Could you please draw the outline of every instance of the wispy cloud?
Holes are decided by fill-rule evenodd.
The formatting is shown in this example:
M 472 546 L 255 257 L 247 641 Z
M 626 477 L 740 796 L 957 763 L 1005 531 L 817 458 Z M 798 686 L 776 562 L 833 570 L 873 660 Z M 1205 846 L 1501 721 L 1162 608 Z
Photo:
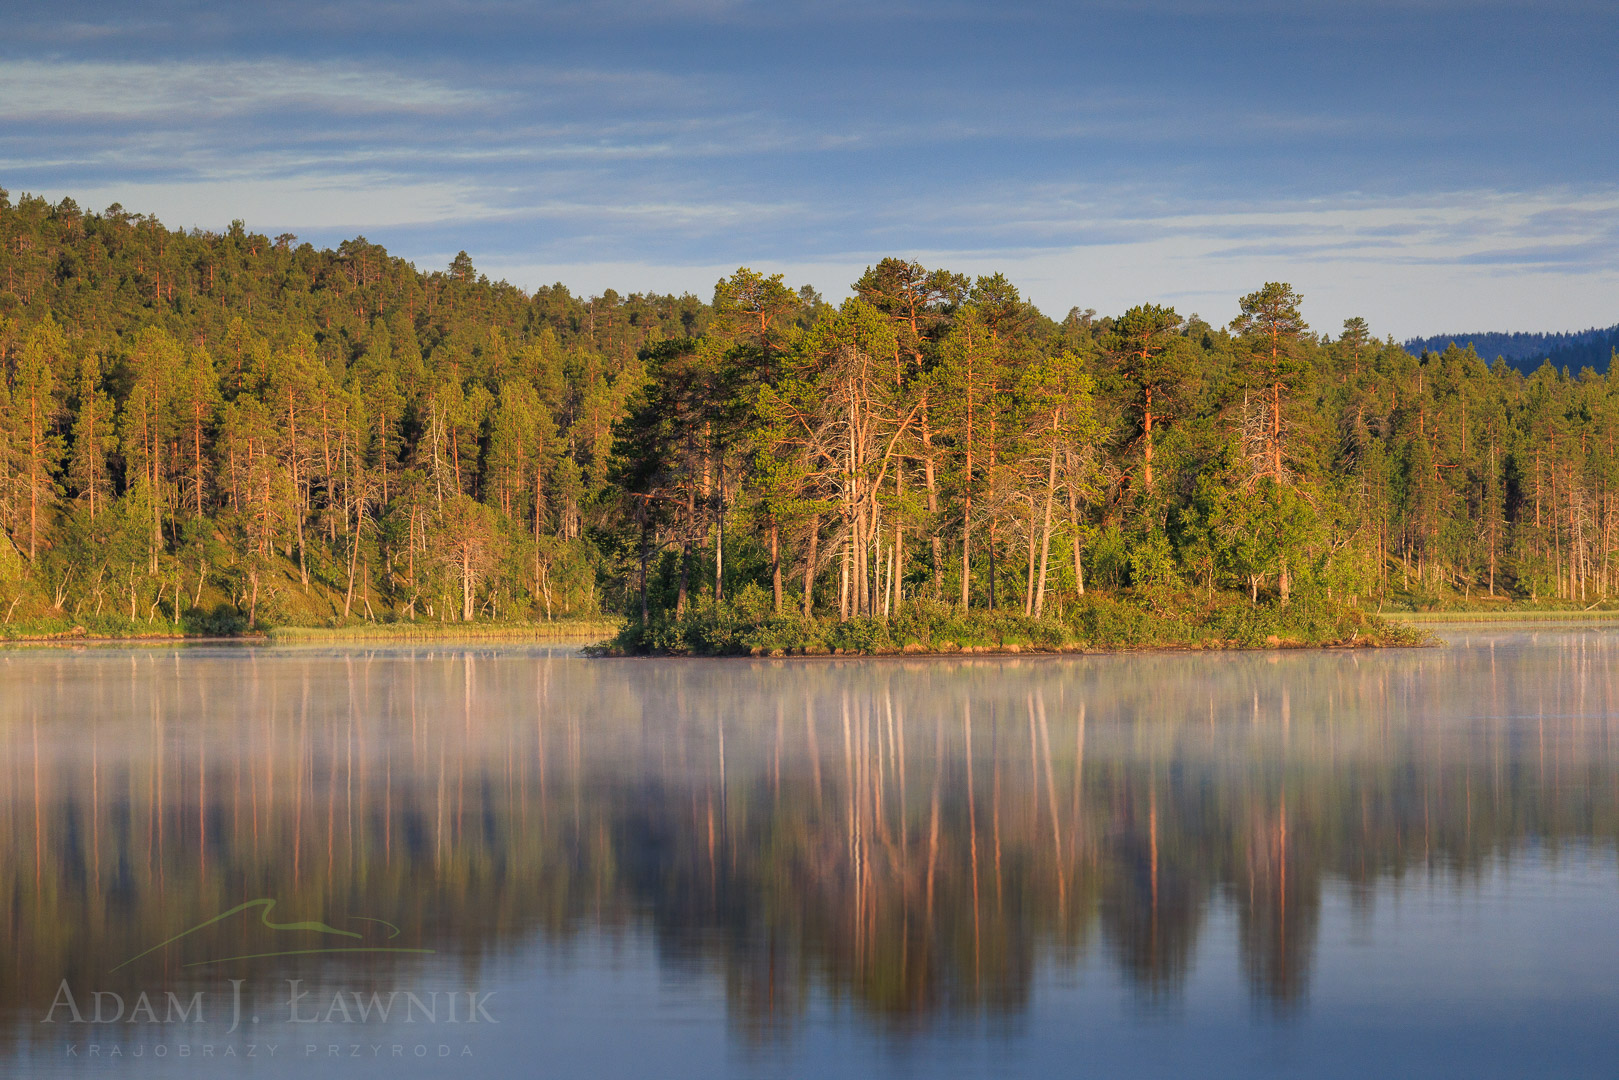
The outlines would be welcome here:
M 466 247 L 480 265 L 527 285 L 577 275 L 576 287 L 711 289 L 713 277 L 742 263 L 782 270 L 837 297 L 866 263 L 896 252 L 972 272 L 1004 269 L 1055 315 L 1073 304 L 1107 310 L 1152 297 L 1213 312 L 1259 280 L 1292 278 L 1330 321 L 1341 308 L 1407 333 L 1471 320 L 1526 326 L 1612 322 L 1619 247 L 1619 143 L 1610 138 L 1619 12 L 1584 1 L 1458 0 L 1014 2 L 998 6 L 906 0 L 789 7 L 744 0 L 617 0 L 536 5 L 504 0 L 206 5 L 160 0 L 134 7 L 90 0 L 65 14 L 48 0 L 14 0 L 0 42 L 0 184 L 96 205 L 117 201 L 175 224 L 220 228 L 233 218 L 327 243 L 358 231 L 428 265 Z
M 344 114 L 385 112 L 447 114 L 487 100 L 488 91 L 447 84 L 366 65 L 266 60 L 225 62 L 127 63 L 95 61 L 59 62 L 20 60 L 0 65 L 0 91 L 8 124 L 39 120 L 109 122 L 126 122 L 133 119 L 160 120 L 171 124 L 201 117 L 223 117 L 288 109 L 307 109 Z

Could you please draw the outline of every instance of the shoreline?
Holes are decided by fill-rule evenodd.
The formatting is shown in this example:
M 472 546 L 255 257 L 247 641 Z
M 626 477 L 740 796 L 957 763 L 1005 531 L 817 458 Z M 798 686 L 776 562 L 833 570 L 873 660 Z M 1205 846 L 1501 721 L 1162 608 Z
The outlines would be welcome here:
M 1525 611 L 1509 611 L 1407 612 L 1382 613 L 1379 617 L 1388 621 L 1407 624 L 1512 623 L 1534 623 L 1610 622 L 1619 623 L 1619 610 L 1540 609 Z
M 1072 646 L 1068 647 L 976 646 L 945 651 L 933 649 L 819 652 L 774 652 L 707 654 L 689 653 L 621 653 L 585 650 L 592 658 L 630 661 L 667 659 L 735 661 L 778 660 L 809 662 L 856 660 L 917 660 L 1012 659 L 1113 656 L 1183 653 L 1254 653 L 1327 651 L 1338 652 L 1438 648 L 1446 642 L 1430 637 L 1420 641 L 1405 643 L 1321 643 L 1284 642 L 1272 645 L 1214 644 L 1147 644 L 1136 646 Z
M 586 634 L 563 634 L 548 636 L 449 634 L 426 636 L 396 636 L 284 638 L 269 632 L 234 636 L 153 635 L 114 637 L 65 636 L 0 638 L 0 649 L 32 647 L 80 647 L 194 645 L 291 647 L 309 645 L 348 646 L 406 644 L 484 645 L 577 644 L 583 654 L 593 659 L 653 660 L 668 659 L 699 660 L 762 660 L 829 661 L 882 659 L 911 660 L 1046 658 L 1167 653 L 1202 653 L 1334 651 L 1435 648 L 1445 644 L 1437 639 L 1406 643 L 1342 642 L 1317 644 L 1297 642 L 1258 645 L 1228 644 L 1147 644 L 1136 646 L 1073 646 L 1067 647 L 971 646 L 950 650 L 926 649 L 868 651 L 736 653 L 716 654 L 674 653 L 618 653 L 594 650 L 599 641 Z
M 0 637 L 0 648 L 54 646 L 240 645 L 244 646 L 398 644 L 402 643 L 491 644 L 578 643 L 588 657 L 610 659 L 775 659 L 808 660 L 1089 656 L 1146 653 L 1328 651 L 1441 647 L 1444 643 L 1426 632 L 1421 640 L 1391 642 L 1368 638 L 1313 643 L 1284 637 L 1255 643 L 1217 639 L 1188 642 L 1149 642 L 1140 644 L 1024 643 L 931 646 L 919 643 L 872 649 L 784 648 L 721 652 L 657 651 L 633 652 L 614 649 L 611 638 L 630 624 L 605 619 L 533 624 L 371 623 L 342 627 L 278 626 L 241 634 L 187 633 L 168 629 L 122 634 L 91 633 L 83 628 Z M 1619 610 L 1591 611 L 1560 609 L 1467 612 L 1387 612 L 1375 617 L 1415 631 L 1442 625 L 1536 626 L 1619 625 Z
M 218 644 L 265 645 L 427 642 L 435 641 L 490 642 L 508 641 L 513 642 L 595 641 L 622 628 L 621 622 L 606 620 L 580 620 L 576 621 L 534 624 L 506 624 L 372 623 L 342 627 L 316 627 L 276 626 L 239 634 L 189 633 L 168 628 L 110 634 L 94 633 L 81 626 L 62 631 L 0 635 L 0 648 L 15 646 L 64 645 Z
M 937 602 L 914 602 L 892 616 L 814 617 L 757 610 L 758 606 L 703 603 L 676 617 L 668 614 L 627 622 L 618 634 L 589 648 L 595 656 L 743 656 L 762 657 L 911 655 L 932 656 L 1114 653 L 1148 650 L 1195 651 L 1422 645 L 1431 637 L 1416 625 L 1397 623 L 1318 597 L 1287 606 L 1234 601 L 1231 597 L 1166 599 L 1094 594 L 1051 616 L 1031 616 L 1016 610 L 960 609 Z

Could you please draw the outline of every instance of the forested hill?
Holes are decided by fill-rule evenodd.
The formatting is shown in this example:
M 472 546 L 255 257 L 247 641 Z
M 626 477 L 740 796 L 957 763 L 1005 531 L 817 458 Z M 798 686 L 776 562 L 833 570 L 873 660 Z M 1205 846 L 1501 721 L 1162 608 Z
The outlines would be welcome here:
M 1283 605 L 1302 597 L 1382 605 L 1457 594 L 1590 599 L 1612 589 L 1619 388 L 1608 377 L 1520 374 L 1453 347 L 1421 358 L 1378 340 L 1361 318 L 1326 333 L 1308 327 L 1300 297 L 1285 283 L 1258 284 L 1214 325 L 1150 303 L 1099 318 L 1076 309 L 1059 323 L 1034 310 L 1011 283 L 888 258 L 867 270 L 841 305 L 744 268 L 717 283 L 711 298 L 608 294 L 580 299 L 560 285 L 529 292 L 481 276 L 466 256 L 426 273 L 359 238 L 327 251 L 234 224 L 223 233 L 178 231 L 115 206 L 101 213 L 0 192 L 0 625 L 116 619 L 204 626 L 369 619 L 521 619 L 571 614 L 799 613 L 858 622 L 925 607 L 1076 619 L 1098 592 L 1162 613 L 1204 604 Z
M 710 307 L 694 296 L 617 295 L 575 297 L 561 284 L 527 292 L 479 274 L 463 252 L 444 270 L 424 272 L 360 237 L 321 251 L 289 234 L 267 237 L 235 222 L 223 233 L 174 229 L 115 204 L 100 214 L 0 190 L 0 407 L 7 482 L 0 489 L 0 518 L 12 543 L 0 550 L 0 601 L 17 600 L 19 580 L 56 576 L 51 601 L 77 593 L 72 610 L 156 613 L 180 599 L 227 598 L 255 615 L 297 621 L 334 607 L 320 589 L 341 589 L 340 609 L 377 608 L 365 574 L 393 581 L 393 553 L 430 543 L 421 513 L 408 521 L 404 545 L 392 545 L 395 516 L 431 482 L 435 513 L 447 489 L 486 491 L 490 421 L 509 423 L 521 408 L 544 413 L 545 447 L 525 447 L 545 486 L 545 597 L 560 612 L 599 607 L 583 508 L 607 486 L 613 426 L 642 380 L 641 352 L 650 342 L 703 335 Z M 134 499 L 151 519 L 148 572 L 115 579 L 94 546 Z M 215 523 L 190 572 L 164 585 L 162 566 L 173 563 L 188 508 Z M 385 588 L 388 606 L 410 605 L 428 578 L 418 567 L 410 599 Z M 344 463 L 340 425 L 345 425 L 350 455 L 368 455 L 372 469 Z M 7 594 L 7 553 L 29 565 Z M 11 409 L 33 394 L 38 411 L 27 422 Z M 271 556 L 297 564 L 291 589 Z M 242 515 L 261 507 L 256 541 Z M 176 595 L 181 577 L 194 577 L 186 597 Z M 264 555 L 262 575 L 243 550 Z M 23 588 L 21 612 L 37 598 Z
M 361 354 L 380 327 L 409 333 L 426 361 L 433 353 L 480 352 L 489 342 L 469 339 L 469 332 L 498 330 L 510 343 L 536 338 L 548 329 L 562 348 L 584 343 L 600 354 L 630 360 L 649 338 L 699 335 L 706 328 L 707 306 L 695 296 L 605 295 L 589 299 L 573 297 L 561 284 L 529 293 L 478 273 L 464 252 L 443 271 L 423 272 L 361 237 L 321 251 L 287 233 L 273 238 L 249 232 L 239 220 L 222 234 L 167 229 L 156 218 L 126 212 L 116 204 L 101 214 L 81 212 L 70 198 L 55 206 L 25 195 L 12 206 L 9 195 L 0 194 L 0 314 L 25 322 L 50 314 L 71 332 L 80 349 L 103 349 L 138 329 L 155 324 L 205 343 L 223 341 L 235 323 L 243 332 L 273 340 L 309 332 L 330 359 L 346 361 Z
M 1549 333 L 1498 333 L 1447 334 L 1407 340 L 1403 345 L 1411 354 L 1420 356 L 1425 352 L 1440 352 L 1454 344 L 1463 348 L 1472 347 L 1482 357 L 1489 359 L 1500 357 L 1513 367 L 1527 374 L 1545 362 L 1575 373 L 1588 367 L 1600 373 L 1607 372 L 1614 354 L 1619 348 L 1619 325 L 1601 329 L 1594 328 L 1577 332 Z

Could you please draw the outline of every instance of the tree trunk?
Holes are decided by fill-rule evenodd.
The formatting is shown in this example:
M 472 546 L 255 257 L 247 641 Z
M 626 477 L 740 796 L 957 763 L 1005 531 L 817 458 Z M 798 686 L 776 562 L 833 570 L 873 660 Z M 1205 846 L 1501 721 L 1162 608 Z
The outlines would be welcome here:
M 1072 556 L 1076 582 L 1076 594 L 1082 596 L 1085 592 L 1082 562 L 1082 545 L 1078 501 L 1078 493 L 1072 476 L 1070 476 L 1067 485 L 1070 524 L 1072 535 Z
M 773 518 L 770 528 L 770 546 L 774 610 L 777 615 L 781 614 L 783 603 L 783 588 L 781 568 L 779 537 L 779 527 Z
M 305 548 L 304 527 L 305 505 L 298 469 L 298 442 L 296 422 L 296 410 L 289 394 L 288 405 L 288 459 L 293 491 L 294 512 L 296 520 L 296 535 L 299 564 L 300 578 L 303 586 L 307 589 L 309 585 Z
M 1032 616 L 1034 608 L 1036 561 L 1036 506 L 1031 498 L 1027 535 L 1027 566 L 1025 596 L 1025 617 Z
M 304 515 L 301 493 L 295 493 L 296 533 L 300 576 L 303 586 L 307 589 L 309 582 L 305 551 L 304 522 Z
M 1144 434 L 1143 439 L 1143 467 L 1144 484 L 1149 493 L 1153 488 L 1154 484 L 1153 463 L 1153 439 L 1152 428 L 1154 417 L 1152 410 L 1152 393 L 1150 387 L 1146 392 L 1145 406 L 1143 413 Z
M 1055 495 L 1057 455 L 1054 449 L 1051 455 L 1048 471 L 1047 489 L 1040 547 L 1039 575 L 1036 587 L 1033 614 L 1036 619 L 1043 616 L 1043 603 L 1046 587 L 1052 525 L 1052 514 Z
M 921 439 L 923 446 L 923 461 L 926 502 L 930 522 L 929 532 L 933 601 L 938 602 L 941 598 L 943 549 L 937 526 L 938 500 L 931 430 L 928 425 L 928 411 L 925 401 L 920 412 L 921 422 Z
M 387 419 L 379 408 L 378 419 L 378 454 L 380 489 L 380 505 L 384 507 L 388 506 L 388 468 Z
M 1281 385 L 1278 381 L 1272 385 L 1271 403 L 1272 419 L 1272 471 L 1277 483 L 1282 482 L 1282 459 L 1281 455 L 1282 445 L 1280 419 L 1280 395 Z M 1286 599 L 1286 590 L 1284 585 L 1283 590 L 1283 603 Z M 1279 362 L 1273 358 L 1273 363 Z
M 151 500 L 153 512 L 153 526 L 149 574 L 156 576 L 158 555 L 163 545 L 163 537 L 161 527 L 161 502 L 159 484 L 161 472 L 161 447 L 154 427 L 151 431 Z M 132 619 L 134 618 L 132 606 Z
M 648 620 L 647 579 L 648 546 L 646 529 L 642 527 L 640 541 L 638 587 L 641 624 L 645 625 Z M 539 562 L 536 558 L 536 569 Z
M 989 579 L 988 608 L 992 613 L 996 608 L 996 532 L 993 515 L 988 534 L 988 561 Z
M 359 542 L 358 530 L 350 538 L 350 553 L 348 569 L 348 577 L 343 614 L 345 620 L 350 614 L 356 577 L 357 558 Z
M 717 487 L 718 497 L 716 531 L 714 597 L 716 602 L 723 601 L 725 520 L 725 497 L 723 459 L 721 455 L 717 476 Z
M 686 608 L 688 595 L 688 573 L 691 551 L 691 542 L 688 538 L 682 544 L 680 563 L 680 570 L 678 582 L 676 613 L 677 619 L 683 616 Z
M 960 596 L 960 605 L 963 612 L 969 609 L 969 603 L 970 571 L 969 567 L 970 553 L 970 522 L 964 518 L 962 543 Z
M 803 584 L 803 614 L 807 618 L 813 615 L 813 589 L 818 552 L 819 530 L 819 514 L 811 517 L 808 557 L 805 566 Z
M 887 609 L 897 616 L 902 600 L 903 574 L 905 565 L 903 539 L 904 527 L 896 523 L 893 550 L 891 558 L 891 577 L 890 602 Z
M 850 608 L 849 600 L 851 568 L 851 541 L 846 531 L 841 550 L 840 593 L 839 613 L 841 620 L 848 620 Z
M 849 544 L 853 561 L 850 572 L 852 593 L 851 606 L 852 613 L 857 616 L 869 612 L 869 589 L 864 508 L 863 503 L 856 507 Z
M 416 616 L 416 603 L 418 595 L 417 583 L 414 571 L 414 556 L 416 548 L 415 542 L 417 523 L 417 511 L 413 506 L 410 511 L 409 524 L 409 536 L 407 546 L 407 569 L 411 590 L 411 595 L 406 609 L 413 622 Z
M 29 519 L 29 559 L 31 563 L 37 558 L 38 520 L 40 475 L 43 470 L 43 450 L 38 398 L 30 398 L 29 407 Z

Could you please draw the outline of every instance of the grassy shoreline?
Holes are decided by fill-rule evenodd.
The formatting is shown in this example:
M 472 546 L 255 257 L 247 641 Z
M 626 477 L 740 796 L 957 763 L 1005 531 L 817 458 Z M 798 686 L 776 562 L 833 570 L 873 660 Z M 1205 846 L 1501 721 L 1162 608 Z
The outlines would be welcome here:
M 547 622 L 450 623 L 420 621 L 366 622 L 327 627 L 275 626 L 250 629 L 244 625 L 222 626 L 215 620 L 177 623 L 163 619 L 148 621 L 106 616 L 83 619 L 31 619 L 0 626 L 0 646 L 50 644 L 126 644 L 184 642 L 296 644 L 315 643 L 440 641 L 495 641 L 528 642 L 597 640 L 622 628 L 622 620 L 605 618 L 570 619 Z
M 654 618 L 650 624 L 600 617 L 537 622 L 462 623 L 430 621 L 359 622 L 336 626 L 222 626 L 216 621 L 132 620 L 116 616 L 22 620 L 0 627 L 0 646 L 193 643 L 313 644 L 443 642 L 587 642 L 592 656 L 773 656 L 780 657 L 1005 655 L 1320 648 L 1410 647 L 1435 643 L 1424 626 L 1466 624 L 1568 625 L 1582 623 L 1619 623 L 1619 610 L 1549 608 L 1367 613 L 1353 608 L 1301 601 L 1292 606 L 1232 604 L 1155 608 L 1138 600 L 1096 597 L 1076 606 L 1059 619 L 975 611 L 964 617 L 952 609 L 923 604 L 891 619 L 807 619 L 697 606 L 682 620 Z
M 1290 605 L 1252 605 L 1223 598 L 1215 602 L 1154 605 L 1134 598 L 1088 597 L 1057 618 L 975 610 L 965 614 L 944 605 L 916 604 L 887 619 L 864 617 L 845 620 L 768 614 L 722 605 L 698 605 L 679 618 L 654 616 L 649 622 L 631 621 L 614 637 L 589 648 L 597 656 L 764 656 L 777 657 L 1076 653 L 1151 650 L 1402 647 L 1432 644 L 1429 634 L 1414 626 L 1397 624 L 1343 605 L 1302 600 Z
M 521 641 L 598 640 L 602 635 L 615 633 L 624 625 L 619 619 L 569 619 L 548 622 L 500 623 L 457 623 L 419 622 L 369 623 L 334 628 L 289 626 L 270 628 L 266 633 L 267 640 L 276 644 L 365 641 Z
M 1555 609 L 1502 609 L 1498 610 L 1476 610 L 1401 612 L 1384 612 L 1380 617 L 1391 622 L 1417 624 L 1444 623 L 1527 623 L 1619 622 L 1619 610 Z

